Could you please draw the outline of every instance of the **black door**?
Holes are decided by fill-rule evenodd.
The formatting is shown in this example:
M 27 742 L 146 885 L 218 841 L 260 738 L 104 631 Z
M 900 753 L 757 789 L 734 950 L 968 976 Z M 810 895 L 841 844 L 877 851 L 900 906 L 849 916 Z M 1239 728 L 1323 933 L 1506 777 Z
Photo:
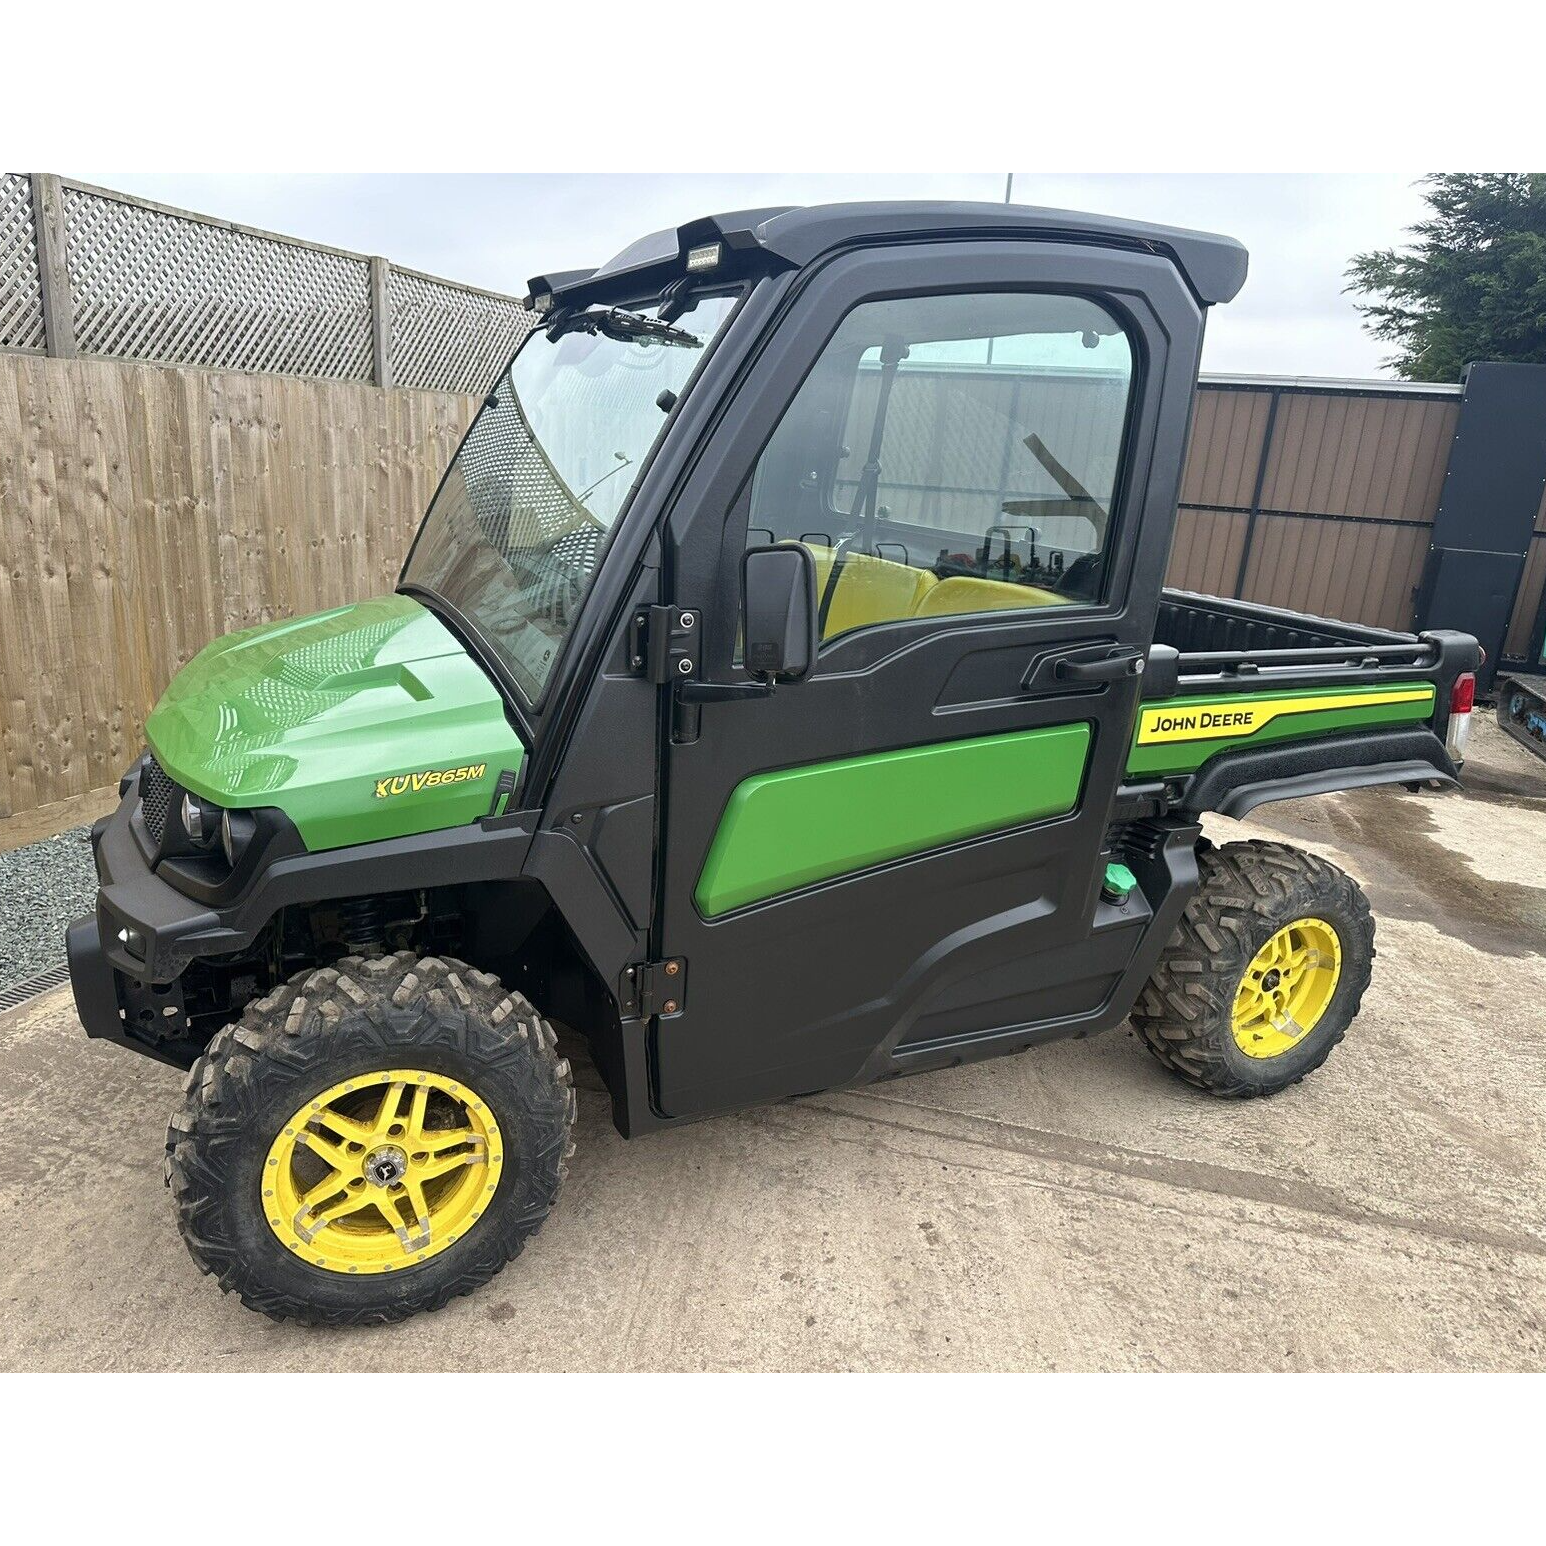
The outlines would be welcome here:
M 659 847 L 658 954 L 682 960 L 680 1008 L 655 1022 L 654 1100 L 666 1116 L 690 1115 L 984 1054 L 1093 1023 L 1135 947 L 1142 909 L 1109 929 L 1096 926 L 1106 830 L 1140 690 L 1128 667 L 1150 642 L 1200 337 L 1199 309 L 1165 259 L 1048 243 L 979 242 L 921 246 L 838 258 L 807 279 L 711 439 L 667 526 L 670 599 L 702 620 L 701 678 L 746 682 L 738 663 L 737 575 L 743 547 L 780 539 L 806 542 L 817 561 L 823 645 L 812 675 L 763 699 L 671 706 Z

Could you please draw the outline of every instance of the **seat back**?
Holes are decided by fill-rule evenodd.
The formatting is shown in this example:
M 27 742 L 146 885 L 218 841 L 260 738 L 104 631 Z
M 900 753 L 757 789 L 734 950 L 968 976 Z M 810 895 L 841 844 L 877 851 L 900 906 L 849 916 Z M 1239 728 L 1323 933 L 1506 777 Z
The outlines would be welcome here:
M 844 555 L 835 588 L 827 605 L 821 636 L 825 640 L 858 628 L 912 617 L 921 601 L 938 582 L 932 572 L 863 553 L 850 552 Z M 836 555 L 833 548 L 807 543 L 815 562 L 818 598 L 825 603 Z
M 930 571 L 867 554 L 852 552 L 845 555 L 826 613 L 821 633 L 823 641 L 862 627 L 914 617 L 934 617 L 1069 604 L 1071 598 L 1043 588 L 969 576 L 951 577 L 941 581 Z M 818 599 L 825 602 L 836 557 L 833 547 L 806 543 L 815 563 Z
M 880 623 L 911 618 L 938 582 L 930 571 L 860 553 L 846 554 L 837 585 L 828 607 L 823 629 L 823 638 L 831 638 L 851 630 Z
M 914 616 L 944 616 L 998 610 L 1015 610 L 1068 604 L 1073 598 L 1039 587 L 970 576 L 953 576 L 938 582 L 921 597 Z

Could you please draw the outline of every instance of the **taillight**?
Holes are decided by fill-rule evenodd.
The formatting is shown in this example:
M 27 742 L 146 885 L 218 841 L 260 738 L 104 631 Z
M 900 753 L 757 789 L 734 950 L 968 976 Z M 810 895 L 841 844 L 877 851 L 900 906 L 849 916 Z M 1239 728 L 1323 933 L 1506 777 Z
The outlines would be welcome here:
M 1458 763 L 1462 761 L 1469 736 L 1472 710 L 1474 706 L 1476 682 L 1475 673 L 1464 673 L 1457 678 L 1452 687 L 1450 702 L 1450 713 L 1446 738 L 1446 747 L 1452 759 Z

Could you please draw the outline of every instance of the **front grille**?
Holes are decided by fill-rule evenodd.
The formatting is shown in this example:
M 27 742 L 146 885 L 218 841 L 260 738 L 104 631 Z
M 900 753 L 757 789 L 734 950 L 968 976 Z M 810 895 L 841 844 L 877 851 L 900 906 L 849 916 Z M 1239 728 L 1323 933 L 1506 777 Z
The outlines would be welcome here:
M 147 829 L 158 847 L 162 843 L 174 793 L 174 785 L 153 756 L 148 756 L 143 765 L 140 778 L 140 791 L 143 819 Z

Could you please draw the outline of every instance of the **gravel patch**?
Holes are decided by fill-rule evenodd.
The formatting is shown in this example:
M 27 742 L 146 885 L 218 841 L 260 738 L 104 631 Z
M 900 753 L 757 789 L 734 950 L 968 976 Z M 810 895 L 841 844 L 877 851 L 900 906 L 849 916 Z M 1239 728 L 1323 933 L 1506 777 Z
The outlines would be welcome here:
M 64 933 L 69 923 L 94 908 L 97 883 L 88 840 L 89 826 L 82 825 L 50 838 L 0 854 L 0 988 L 26 980 L 64 961 Z

